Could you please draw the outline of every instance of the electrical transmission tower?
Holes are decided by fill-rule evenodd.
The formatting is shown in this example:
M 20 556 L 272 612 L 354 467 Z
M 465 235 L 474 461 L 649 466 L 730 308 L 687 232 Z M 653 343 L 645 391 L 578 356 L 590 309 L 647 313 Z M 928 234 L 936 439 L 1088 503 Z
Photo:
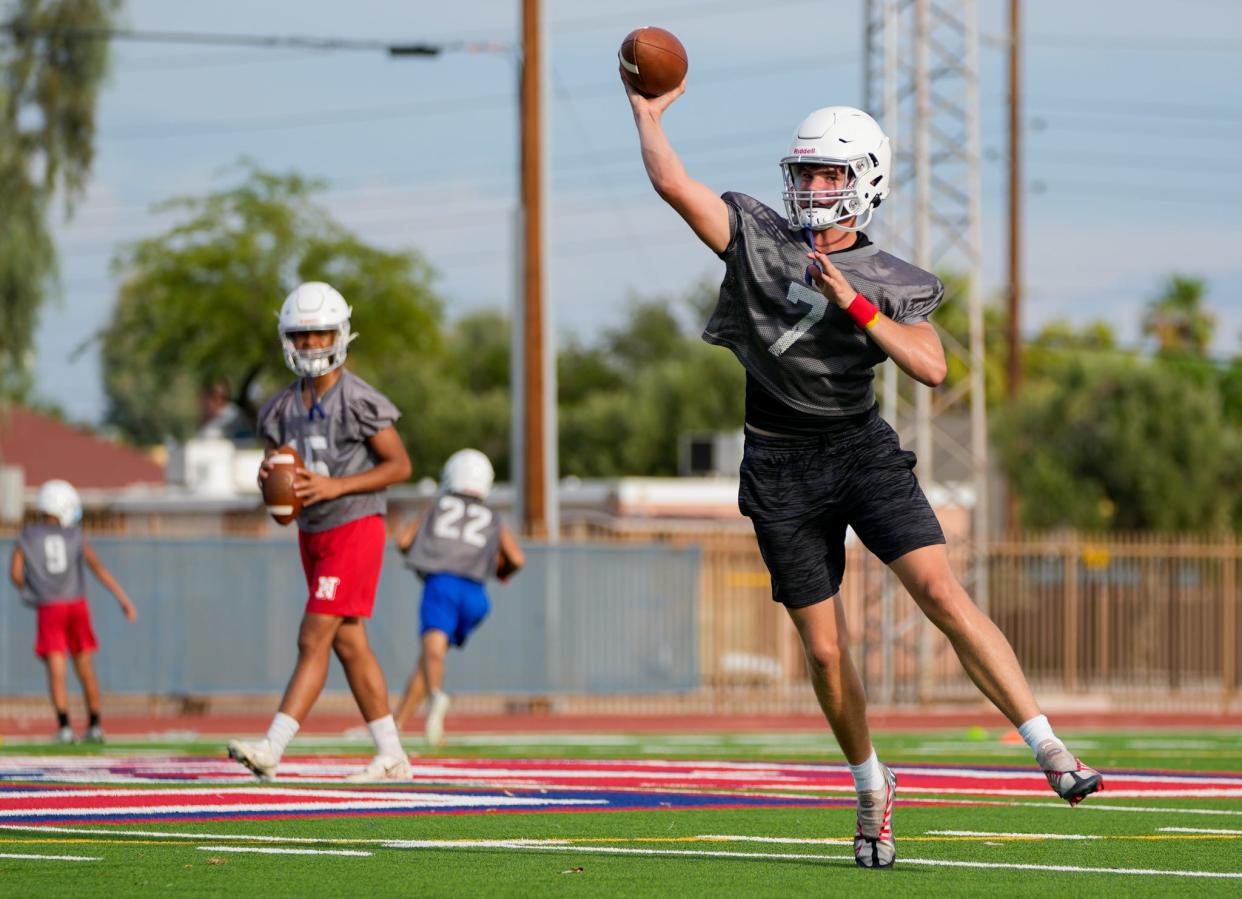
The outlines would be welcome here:
M 940 330 L 954 369 L 964 366 L 967 376 L 951 386 L 933 390 L 904 377 L 892 362 L 885 363 L 880 393 L 884 415 L 898 431 L 908 435 L 912 420 L 921 480 L 926 488 L 955 489 L 959 504 L 972 508 L 969 563 L 956 571 L 983 610 L 988 608 L 987 558 L 988 518 L 986 409 L 984 387 L 984 335 L 982 285 L 978 21 L 975 0 L 865 0 L 864 103 L 889 135 L 894 149 L 894 186 L 876 221 L 881 238 L 894 253 L 930 271 L 959 273 L 965 277 L 969 327 L 966 345 Z M 895 626 L 891 576 L 885 583 L 881 606 L 883 643 L 878 687 L 882 702 L 895 700 L 894 653 L 905 636 L 917 637 L 919 698 L 926 699 L 931 691 L 931 638 L 925 626 Z M 970 472 L 965 483 L 938 480 L 933 447 Z M 968 422 L 968 427 L 947 427 L 951 421 Z

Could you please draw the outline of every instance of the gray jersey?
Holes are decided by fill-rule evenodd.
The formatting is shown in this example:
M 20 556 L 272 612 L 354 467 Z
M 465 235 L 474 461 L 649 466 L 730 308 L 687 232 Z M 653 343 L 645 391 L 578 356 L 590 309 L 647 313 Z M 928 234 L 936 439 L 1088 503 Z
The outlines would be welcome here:
M 18 543 L 24 558 L 24 573 L 25 587 L 21 590 L 24 602 L 37 606 L 55 602 L 85 598 L 84 557 L 84 538 L 80 526 L 65 527 L 55 523 L 40 523 L 27 526 L 20 534 Z
M 489 507 L 475 497 L 453 493 L 445 493 L 438 496 L 421 525 L 404 564 L 424 578 L 430 574 L 447 573 L 483 583 L 495 572 L 499 550 L 501 526 L 500 520 Z
M 380 460 L 368 443 L 369 438 L 393 424 L 401 414 L 385 396 L 349 371 L 343 371 L 342 376 L 318 402 L 318 409 L 307 410 L 302 399 L 302 379 L 296 381 L 266 402 L 258 415 L 258 433 L 277 446 L 291 444 L 298 450 L 307 469 L 331 477 L 354 475 L 372 469 Z M 374 492 L 349 494 L 304 508 L 298 519 L 299 528 L 308 532 L 320 532 L 372 514 L 384 514 L 387 508 L 383 490 Z
M 823 417 L 840 417 L 864 412 L 874 406 L 873 368 L 888 357 L 845 312 L 804 281 L 808 248 L 801 232 L 790 229 L 784 216 L 750 196 L 728 192 L 722 196 L 729 210 L 731 242 L 721 255 L 727 267 L 717 305 L 702 335 L 705 341 L 730 348 L 752 376 L 781 401 L 800 412 Z M 926 320 L 942 301 L 944 285 L 933 275 L 872 246 L 834 253 L 831 260 L 855 288 L 894 321 L 908 324 Z

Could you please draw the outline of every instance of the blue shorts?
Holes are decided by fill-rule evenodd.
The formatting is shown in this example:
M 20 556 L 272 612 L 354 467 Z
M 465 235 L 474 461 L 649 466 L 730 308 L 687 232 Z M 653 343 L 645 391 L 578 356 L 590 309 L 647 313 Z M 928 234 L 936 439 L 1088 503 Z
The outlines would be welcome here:
M 442 631 L 448 636 L 450 645 L 461 647 L 474 629 L 478 627 L 490 611 L 490 604 L 483 585 L 478 582 L 452 574 L 429 574 L 425 581 L 420 611 L 421 635 L 432 629 Z

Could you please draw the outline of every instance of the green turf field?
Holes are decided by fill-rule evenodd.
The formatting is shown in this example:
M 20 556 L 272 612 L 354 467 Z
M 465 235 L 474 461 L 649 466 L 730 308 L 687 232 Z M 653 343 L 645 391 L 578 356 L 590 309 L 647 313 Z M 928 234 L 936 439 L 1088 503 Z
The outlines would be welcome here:
M 935 792 L 901 794 L 894 820 L 899 862 L 892 871 L 857 870 L 851 857 L 852 808 L 655 808 L 641 811 L 429 814 L 142 823 L 7 825 L 0 833 L 0 896 L 162 895 L 661 896 L 783 896 L 845 892 L 864 895 L 1242 895 L 1242 804 L 1236 796 L 1116 797 L 1106 791 L 1072 810 L 1049 793 L 1047 798 L 953 793 L 938 801 L 988 804 L 912 804 L 937 800 Z M 723 734 L 705 735 L 462 736 L 428 759 L 495 759 L 497 767 L 516 759 L 731 760 L 770 763 L 840 762 L 824 734 Z M 1242 735 L 1228 732 L 1067 733 L 1071 746 L 1100 769 L 1228 773 L 1242 783 Z M 1026 747 L 1000 743 L 998 731 L 878 735 L 879 754 L 891 765 L 932 766 L 966 763 L 987 767 L 1026 764 Z M 144 758 L 219 754 L 218 742 L 110 744 L 100 749 L 46 747 L 9 741 L 0 751 L 0 764 L 35 755 L 84 760 L 122 754 Z M 291 751 L 365 757 L 367 746 L 360 742 L 299 740 Z M 133 790 L 139 801 L 163 788 L 146 784 Z M 7 788 L 30 788 L 10 777 Z M 323 788 L 291 782 L 291 789 Z

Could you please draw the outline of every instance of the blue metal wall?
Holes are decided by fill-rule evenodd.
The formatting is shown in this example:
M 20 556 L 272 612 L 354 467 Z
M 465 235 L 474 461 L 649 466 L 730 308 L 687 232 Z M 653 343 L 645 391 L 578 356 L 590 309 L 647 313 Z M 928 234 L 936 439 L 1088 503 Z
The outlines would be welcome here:
M 570 545 L 527 547 L 528 567 L 505 585 L 489 584 L 493 611 L 463 651 L 448 656 L 446 689 L 457 692 L 646 692 L 691 688 L 698 685 L 697 629 L 699 554 L 695 548 Z M 95 661 L 105 692 L 151 694 L 271 693 L 283 690 L 296 658 L 296 633 L 307 595 L 296 544 L 287 540 L 164 540 L 101 538 L 91 541 L 99 555 L 133 599 L 140 615 L 135 625 L 125 621 L 111 595 L 88 573 L 90 606 L 101 647 Z M 392 692 L 399 692 L 417 659 L 420 581 L 402 566 L 394 549 L 386 558 L 374 616 L 367 628 Z M 44 694 L 44 670 L 32 653 L 36 614 L 20 601 L 6 574 L 13 539 L 0 540 L 5 575 L 0 586 L 0 695 Z M 339 664 L 333 663 L 328 690 L 347 690 Z

